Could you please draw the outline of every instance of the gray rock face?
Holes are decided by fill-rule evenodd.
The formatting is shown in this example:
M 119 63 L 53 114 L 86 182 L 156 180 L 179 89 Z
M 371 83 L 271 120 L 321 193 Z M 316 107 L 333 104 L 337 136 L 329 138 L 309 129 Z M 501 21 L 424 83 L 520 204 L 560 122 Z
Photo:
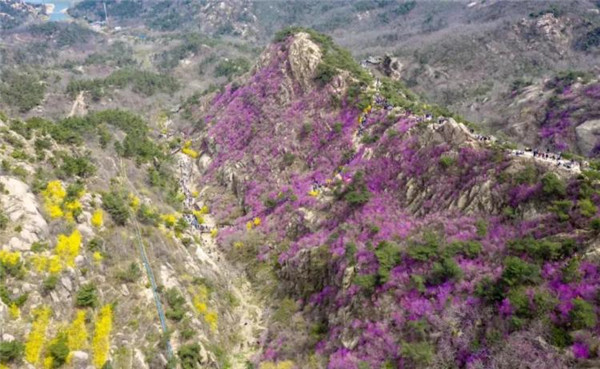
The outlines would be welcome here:
M 35 196 L 31 191 L 27 184 L 13 177 L 1 176 L 0 181 L 6 189 L 6 193 L 0 195 L 0 199 L 5 211 L 12 223 L 21 225 L 22 229 L 18 236 L 9 240 L 8 244 L 8 248 L 12 250 L 24 251 L 29 250 L 31 244 L 46 237 L 48 233 L 48 226 L 39 209 Z
M 80 351 L 73 351 L 72 354 L 71 365 L 72 363 L 73 368 L 78 369 L 84 369 L 88 367 L 89 361 L 89 357 L 88 353 Z
M 589 120 L 580 125 L 576 129 L 577 139 L 577 143 L 579 148 L 583 154 L 588 155 L 593 149 L 597 141 L 600 136 L 600 119 L 595 120 Z
M 401 74 L 403 68 L 403 64 L 397 58 L 390 55 L 386 54 L 380 66 L 384 74 L 391 78 L 395 80 L 400 80 Z

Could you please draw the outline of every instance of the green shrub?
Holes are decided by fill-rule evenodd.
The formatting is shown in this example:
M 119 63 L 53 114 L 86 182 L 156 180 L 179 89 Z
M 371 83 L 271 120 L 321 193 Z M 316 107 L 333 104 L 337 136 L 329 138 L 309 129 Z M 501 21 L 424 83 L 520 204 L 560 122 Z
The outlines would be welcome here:
M 508 249 L 514 252 L 524 253 L 539 261 L 547 261 L 556 260 L 563 255 L 563 245 L 559 242 L 546 239 L 538 240 L 528 237 L 528 238 L 517 240 L 512 240 L 507 243 Z
M 562 197 L 566 195 L 566 186 L 564 182 L 557 175 L 553 173 L 548 173 L 541 179 L 543 193 L 548 196 L 553 196 Z
M 59 335 L 55 341 L 48 346 L 49 353 L 53 360 L 52 363 L 52 368 L 58 368 L 65 364 L 67 360 L 69 353 L 69 349 L 67 343 L 67 337 L 64 333 Z
M 22 357 L 24 349 L 24 345 L 20 342 L 16 340 L 11 341 L 0 341 L 0 363 L 6 364 L 11 363 L 15 363 L 20 361 Z
M 530 307 L 529 297 L 527 295 L 524 288 L 516 288 L 510 290 L 507 295 L 508 300 L 509 299 L 510 303 L 514 310 L 514 313 L 521 318 L 533 318 L 533 311 Z
M 66 155 L 62 156 L 63 163 L 60 168 L 60 172 L 63 178 L 70 178 L 76 176 L 83 178 L 91 177 L 96 172 L 96 168 L 87 157 L 73 157 Z
M 229 60 L 225 60 L 219 63 L 215 68 L 215 77 L 225 77 L 229 78 L 235 76 L 240 75 L 246 72 L 250 69 L 250 62 L 246 58 L 241 57 Z
M 81 286 L 76 295 L 76 301 L 75 303 L 77 307 L 96 307 L 98 303 L 97 290 L 95 286 L 91 284 L 87 284 Z
M 488 230 L 488 223 L 484 220 L 478 219 L 475 224 L 477 230 L 476 232 L 477 236 L 482 237 L 483 237 L 487 236 Z
M 590 227 L 593 231 L 597 233 L 600 232 L 600 218 L 595 218 L 590 221 Z
M 558 326 L 553 325 L 550 327 L 549 338 L 549 342 L 553 345 L 557 347 L 564 348 L 571 346 L 573 342 L 571 335 L 565 328 Z
M 133 262 L 131 262 L 128 267 L 127 269 L 118 271 L 116 274 L 116 278 L 123 282 L 129 283 L 133 283 L 137 281 L 141 277 L 142 273 L 142 272 L 137 263 Z
M 361 171 L 357 171 L 354 175 L 352 182 L 349 185 L 344 193 L 343 197 L 349 205 L 350 207 L 355 208 L 360 207 L 367 203 L 370 199 L 371 195 L 366 185 L 364 178 L 364 173 Z
M 186 302 L 184 297 L 181 294 L 176 288 L 171 288 L 166 292 L 166 297 L 169 308 L 165 313 L 168 318 L 176 321 L 180 321 L 184 317 L 185 313 L 185 306 Z
M 58 275 L 54 274 L 51 274 L 43 281 L 42 286 L 42 291 L 46 294 L 55 289 L 59 279 Z
M 355 275 L 353 279 L 353 283 L 359 286 L 364 289 L 368 292 L 372 292 L 377 282 L 377 275 L 368 274 L 366 275 Z
M 388 281 L 390 272 L 392 268 L 396 266 L 400 261 L 401 257 L 400 250 L 397 244 L 387 241 L 381 241 L 378 245 L 375 251 L 376 256 L 378 261 L 379 267 L 378 271 L 379 283 L 382 284 Z
M 597 323 L 597 319 L 594 306 L 586 301 L 580 298 L 572 299 L 573 307 L 569 314 L 571 326 L 576 330 L 589 328 L 590 329 L 594 328 Z
M 316 69 L 314 78 L 322 87 L 332 81 L 335 76 L 337 75 L 338 71 L 335 67 L 324 63 L 320 63 Z
M 201 359 L 200 354 L 200 346 L 196 343 L 192 344 L 189 344 L 181 346 L 178 351 L 178 355 L 180 360 L 182 369 L 195 369 L 200 368 Z
M 586 198 L 587 199 L 582 199 L 578 201 L 578 204 L 581 214 L 586 217 L 590 218 L 596 215 L 597 211 L 597 207 L 595 205 L 591 200 Z
M 46 89 L 46 85 L 42 83 L 36 73 L 20 73 L 12 71 L 5 71 L 2 76 L 1 80 L 5 83 L 0 83 L 0 98 L 7 104 L 16 107 L 21 112 L 26 112 L 30 110 L 41 103 L 44 97 Z
M 475 294 L 484 300 L 489 303 L 496 303 L 501 301 L 504 297 L 503 289 L 499 283 L 486 276 L 478 283 L 475 289 Z
M 115 223 L 122 226 L 125 225 L 130 216 L 128 205 L 127 197 L 124 193 L 113 190 L 113 191 L 106 193 L 102 194 L 102 207 L 108 212 Z
M 149 206 L 145 204 L 141 204 L 137 211 L 136 215 L 138 220 L 142 223 L 147 225 L 156 226 L 160 223 L 160 215 L 156 212 Z
M 480 242 L 473 240 L 468 241 L 456 241 L 451 243 L 445 251 L 448 256 L 453 256 L 459 254 L 464 256 L 470 259 L 474 259 L 480 254 L 482 250 L 482 246 Z
M 428 279 L 429 282 L 435 285 L 440 284 L 448 280 L 459 280 L 462 276 L 462 271 L 458 264 L 452 258 L 446 257 L 437 262 L 434 262 L 432 268 L 431 273 Z
M 427 342 L 424 341 L 420 342 L 402 342 L 401 349 L 401 355 L 419 366 L 426 366 L 432 363 L 435 351 L 433 346 Z
M 0 230 L 4 230 L 6 229 L 10 219 L 9 218 L 0 208 Z
M 570 211 L 573 205 L 572 200 L 559 200 L 557 201 L 553 201 L 551 206 L 549 206 L 549 210 L 557 215 L 558 219 L 562 222 L 568 221 L 570 218 Z
M 442 168 L 447 169 L 451 167 L 455 164 L 455 160 L 453 157 L 449 156 L 441 156 L 439 160 L 439 163 Z
M 534 284 L 538 282 L 540 278 L 540 271 L 538 266 L 526 262 L 517 257 L 509 256 L 504 261 L 504 269 L 501 276 L 501 279 L 504 284 L 508 286 L 514 286 L 526 284 Z
M 440 242 L 438 236 L 430 232 L 425 233 L 423 242 L 419 243 L 410 243 L 407 252 L 409 257 L 415 260 L 422 261 L 428 261 L 431 257 L 437 256 Z

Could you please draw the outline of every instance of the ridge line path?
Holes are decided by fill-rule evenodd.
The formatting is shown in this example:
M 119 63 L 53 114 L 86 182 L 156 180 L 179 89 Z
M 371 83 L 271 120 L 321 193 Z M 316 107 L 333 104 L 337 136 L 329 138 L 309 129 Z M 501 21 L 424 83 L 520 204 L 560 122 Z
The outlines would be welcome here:
M 265 308 L 262 303 L 252 291 L 251 285 L 244 272 L 240 272 L 227 263 L 227 259 L 219 249 L 216 240 L 209 232 L 205 232 L 206 228 L 211 229 L 217 229 L 215 219 L 209 214 L 203 214 L 203 227 L 186 217 L 193 233 L 199 235 L 203 245 L 197 245 L 195 254 L 198 259 L 209 264 L 227 283 L 229 290 L 239 303 L 233 310 L 238 317 L 237 322 L 240 326 L 235 330 L 241 338 L 240 343 L 230 352 L 231 369 L 245 369 L 248 360 L 260 353 L 260 336 L 266 329 L 263 319 Z M 193 197 L 190 188 L 200 174 L 196 163 L 188 156 L 178 151 L 177 156 L 179 167 L 179 184 L 184 195 L 184 208 L 191 211 L 204 205 L 204 201 L 199 201 Z
M 513 157 L 533 160 L 548 166 L 552 169 L 559 169 L 576 174 L 581 174 L 582 168 L 590 166 L 587 161 L 580 162 L 572 160 L 563 159 L 561 155 L 551 152 L 544 152 L 540 151 L 536 156 L 531 149 L 524 150 L 514 149 L 507 149 L 508 154 Z M 360 139 L 366 129 L 370 126 L 368 121 L 371 113 L 377 108 L 382 108 L 391 112 L 406 112 L 405 108 L 390 105 L 385 98 L 380 93 L 381 82 L 377 78 L 371 86 L 366 87 L 367 92 L 372 91 L 374 92 L 369 106 L 360 113 L 359 120 L 359 127 L 353 137 L 353 141 L 354 149 L 358 152 L 363 145 Z M 458 126 L 468 137 L 471 143 L 476 141 L 485 146 L 489 146 L 489 144 L 499 142 L 497 138 L 493 136 L 485 136 L 477 133 L 460 122 L 455 122 Z M 427 113 L 424 119 L 422 116 L 417 116 L 417 123 L 426 122 L 431 129 L 436 130 L 448 122 L 451 118 L 440 117 L 437 122 L 432 122 L 433 116 Z

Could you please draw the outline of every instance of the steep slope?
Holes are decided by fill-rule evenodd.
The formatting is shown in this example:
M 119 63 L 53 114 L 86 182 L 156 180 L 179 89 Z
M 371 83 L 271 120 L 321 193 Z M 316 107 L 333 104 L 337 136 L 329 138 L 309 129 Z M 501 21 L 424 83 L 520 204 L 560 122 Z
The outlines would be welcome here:
M 280 32 L 276 43 L 266 48 L 258 66 L 243 80 L 232 83 L 210 101 L 203 102 L 195 113 L 198 123 L 194 136 L 202 149 L 200 186 L 220 228 L 218 246 L 236 263 L 245 267 L 255 287 L 271 305 L 266 335 L 261 336 L 262 352 L 259 368 L 369 368 L 422 367 L 564 368 L 593 363 L 598 354 L 597 319 L 598 269 L 595 247 L 599 225 L 596 170 L 567 170 L 551 162 L 513 155 L 500 144 L 484 138 L 460 123 L 441 116 L 427 117 L 421 112 L 437 110 L 418 101 L 397 82 L 373 80 L 326 37 L 310 31 Z
M 196 185 L 198 172 L 191 158 L 198 155 L 180 138 L 165 139 L 177 135 L 162 125 L 163 136 L 159 136 L 157 122 L 146 122 L 133 113 L 120 110 L 91 111 L 87 116 L 65 118 L 55 122 L 36 117 L 23 121 L 0 115 L 0 139 L 2 143 L 0 182 L 0 313 L 0 368 L 161 368 L 168 367 L 243 368 L 258 348 L 254 339 L 261 333 L 262 306 L 249 289 L 247 278 L 229 265 L 215 246 L 216 228 L 209 208 L 200 199 Z

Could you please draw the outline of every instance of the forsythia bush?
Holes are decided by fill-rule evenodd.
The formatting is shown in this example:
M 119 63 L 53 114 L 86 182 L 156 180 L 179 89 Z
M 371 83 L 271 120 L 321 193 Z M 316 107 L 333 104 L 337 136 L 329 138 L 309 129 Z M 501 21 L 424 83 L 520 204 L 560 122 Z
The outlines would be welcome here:
M 261 222 L 261 218 L 257 217 L 256 216 L 253 220 L 253 222 L 254 226 L 258 226 L 260 225 L 262 221 Z
M 84 310 L 79 310 L 76 314 L 74 319 L 71 323 L 67 329 L 67 342 L 68 346 L 71 351 L 76 351 L 85 348 L 87 344 L 88 335 L 85 323 L 86 314 Z
M 38 364 L 42 350 L 44 345 L 47 327 L 50 321 L 51 311 L 48 307 L 41 307 L 33 311 L 34 319 L 30 333 L 25 344 L 25 359 L 34 366 Z
M 67 192 L 59 180 L 57 180 L 48 182 L 46 189 L 41 192 L 44 199 L 45 207 L 46 211 L 52 219 L 64 217 L 71 222 L 74 219 L 74 215 L 80 213 L 82 209 L 82 206 L 78 198 L 84 195 L 84 191 L 80 191 L 76 194 L 67 196 Z
M 63 216 L 64 214 L 61 208 L 61 204 L 66 196 L 66 191 L 63 187 L 61 181 L 57 180 L 48 182 L 46 189 L 41 192 L 44 199 L 46 211 L 47 211 L 51 218 L 58 218 Z
M 103 255 L 99 252 L 97 251 L 93 253 L 93 258 L 96 263 L 99 263 L 104 259 Z
M 183 146 L 182 148 L 182 152 L 186 155 L 194 159 L 198 157 L 198 152 L 194 151 L 196 150 L 191 149 L 191 141 L 186 141 Z
M 67 266 L 72 267 L 75 265 L 74 260 L 79 254 L 81 243 L 81 235 L 79 231 L 75 230 L 71 235 L 67 236 L 62 234 L 58 236 L 57 244 L 55 248 L 55 253 L 60 259 L 63 264 Z
M 194 306 L 198 313 L 202 315 L 205 321 L 210 327 L 211 331 L 216 332 L 218 325 L 218 314 L 214 311 L 210 310 L 207 306 L 207 302 L 209 297 L 209 293 L 208 289 L 204 286 L 200 286 L 197 290 L 198 292 L 193 295 L 192 301 Z
M 129 203 L 130 207 L 136 210 L 139 208 L 141 202 L 140 198 L 132 194 L 129 194 Z
M 21 314 L 19 307 L 14 303 L 11 303 L 9 307 L 9 313 L 11 318 L 15 320 L 19 319 Z
M 203 214 L 201 211 L 197 210 L 193 210 L 193 213 L 197 220 L 199 224 L 203 224 L 204 222 Z
M 74 220 L 74 214 L 81 212 L 82 208 L 80 201 L 76 199 L 71 201 L 64 203 L 64 215 L 67 220 L 72 221 Z
M 295 365 L 293 361 L 287 360 L 286 361 L 282 361 L 275 363 L 276 362 L 271 362 L 269 361 L 260 363 L 259 368 L 260 369 L 291 369 L 295 367 Z
M 161 215 L 161 219 L 163 220 L 164 224 L 167 228 L 171 228 L 174 226 L 178 219 L 177 214 L 163 214 L 165 215 Z
M 107 362 L 110 345 L 110 335 L 112 328 L 112 309 L 111 305 L 105 305 L 100 311 L 97 317 L 95 327 L 94 335 L 92 339 L 93 364 L 98 368 L 100 368 Z
M 55 255 L 51 256 L 38 255 L 34 255 L 30 258 L 32 263 L 37 272 L 48 272 L 52 274 L 56 274 L 62 272 L 62 265 L 58 256 Z
M 103 223 L 103 211 L 100 209 L 98 209 L 94 211 L 94 212 L 91 219 L 91 224 L 95 227 L 99 228 L 102 227 Z
M 0 264 L 8 267 L 17 265 L 20 262 L 21 258 L 21 253 L 19 252 L 13 252 L 2 250 L 0 250 Z

